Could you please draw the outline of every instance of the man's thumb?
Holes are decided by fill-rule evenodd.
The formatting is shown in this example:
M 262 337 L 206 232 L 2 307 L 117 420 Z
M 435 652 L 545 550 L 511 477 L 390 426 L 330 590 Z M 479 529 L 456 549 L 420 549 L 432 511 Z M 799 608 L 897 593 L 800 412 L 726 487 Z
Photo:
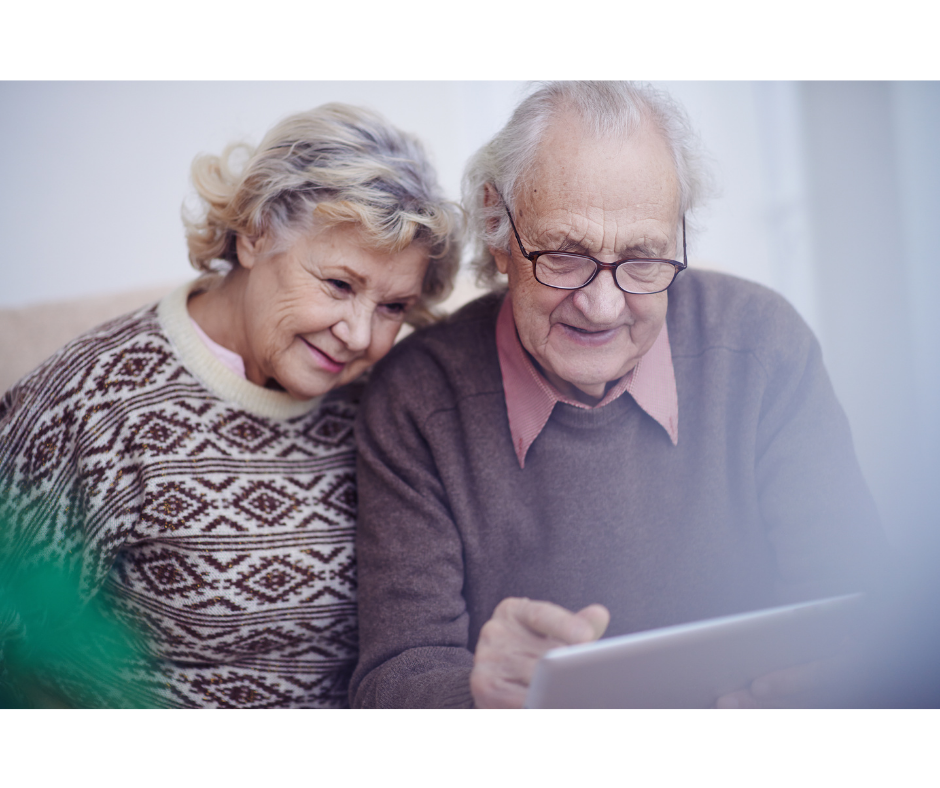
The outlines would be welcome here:
M 594 636 L 591 640 L 596 640 L 602 636 L 608 625 L 610 620 L 610 614 L 606 607 L 600 604 L 592 604 L 577 612 L 577 616 L 587 621 L 591 626 L 594 632 Z

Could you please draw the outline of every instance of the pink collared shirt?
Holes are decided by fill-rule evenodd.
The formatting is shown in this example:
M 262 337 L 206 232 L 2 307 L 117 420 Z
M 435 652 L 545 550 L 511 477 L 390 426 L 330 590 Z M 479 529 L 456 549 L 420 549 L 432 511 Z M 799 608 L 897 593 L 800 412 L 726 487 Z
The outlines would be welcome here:
M 190 317 L 190 321 L 196 333 L 210 351 L 224 366 L 237 375 L 242 378 L 247 379 L 245 369 L 244 361 L 240 355 L 220 345 L 212 340 L 203 330 L 195 320 Z
M 520 467 L 524 469 L 524 460 L 529 448 L 544 428 L 557 401 L 587 410 L 592 407 L 563 395 L 541 375 L 522 346 L 517 334 L 510 297 L 507 293 L 499 313 L 496 328 L 496 341 L 511 434 Z M 653 345 L 639 360 L 634 368 L 613 385 L 595 407 L 600 408 L 615 400 L 625 392 L 629 392 L 639 406 L 665 429 L 674 445 L 678 442 L 678 406 L 675 377 L 667 328 L 665 323 Z

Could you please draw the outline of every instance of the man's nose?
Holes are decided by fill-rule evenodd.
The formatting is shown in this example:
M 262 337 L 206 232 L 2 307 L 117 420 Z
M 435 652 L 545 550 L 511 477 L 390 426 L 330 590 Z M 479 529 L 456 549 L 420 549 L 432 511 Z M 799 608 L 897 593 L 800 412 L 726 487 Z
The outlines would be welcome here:
M 612 323 L 618 320 L 627 307 L 624 292 L 617 287 L 614 277 L 614 271 L 610 269 L 602 269 L 588 285 L 574 292 L 573 299 L 574 305 L 592 322 L 599 325 Z
M 361 352 L 367 349 L 371 342 L 372 310 L 358 304 L 350 303 L 345 315 L 333 327 L 333 333 L 350 351 Z

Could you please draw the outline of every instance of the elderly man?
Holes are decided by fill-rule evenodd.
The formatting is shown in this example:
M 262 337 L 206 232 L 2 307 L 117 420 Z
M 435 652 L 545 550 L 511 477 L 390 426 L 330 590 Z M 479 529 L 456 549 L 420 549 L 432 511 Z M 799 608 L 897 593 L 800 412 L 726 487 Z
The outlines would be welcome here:
M 846 418 L 837 403 L 811 331 L 783 299 L 762 287 L 716 273 L 686 271 L 685 213 L 699 200 L 700 182 L 687 119 L 667 97 L 647 87 L 613 83 L 561 83 L 545 86 L 521 103 L 505 128 L 471 160 L 465 181 L 467 205 L 481 241 L 477 266 L 495 282 L 504 274 L 509 284 L 467 306 L 446 322 L 413 335 L 376 367 L 359 422 L 359 550 L 360 660 L 350 687 L 356 706 L 521 706 L 538 658 L 552 647 L 794 601 L 859 589 L 872 577 L 883 542 L 877 515 L 857 464 Z

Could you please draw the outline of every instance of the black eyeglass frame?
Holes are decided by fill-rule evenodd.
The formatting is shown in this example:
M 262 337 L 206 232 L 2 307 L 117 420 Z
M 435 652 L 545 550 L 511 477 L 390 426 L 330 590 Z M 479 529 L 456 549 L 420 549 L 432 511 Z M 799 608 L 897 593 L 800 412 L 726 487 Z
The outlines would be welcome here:
M 611 269 L 616 286 L 622 291 L 630 294 L 643 295 L 650 295 L 663 292 L 671 287 L 679 273 L 688 267 L 687 257 L 685 223 L 685 215 L 682 216 L 683 259 L 681 263 L 676 260 L 657 258 L 628 258 L 610 263 L 605 263 L 597 260 L 589 255 L 572 252 L 564 252 L 557 250 L 542 250 L 530 252 L 526 251 L 507 205 L 504 200 L 504 206 L 522 255 L 532 263 L 533 276 L 539 283 L 551 288 L 565 290 L 577 290 L 587 286 L 595 279 L 599 271 L 603 269 Z M 582 284 L 576 287 L 565 287 L 542 282 L 537 276 L 537 257 L 547 254 L 565 255 L 591 260 L 595 265 L 594 273 Z M 629 263 L 654 263 L 670 263 L 674 268 L 674 273 L 671 281 L 664 287 L 655 291 L 645 291 L 637 292 L 628 290 L 621 285 L 617 277 L 617 271 L 620 266 Z

